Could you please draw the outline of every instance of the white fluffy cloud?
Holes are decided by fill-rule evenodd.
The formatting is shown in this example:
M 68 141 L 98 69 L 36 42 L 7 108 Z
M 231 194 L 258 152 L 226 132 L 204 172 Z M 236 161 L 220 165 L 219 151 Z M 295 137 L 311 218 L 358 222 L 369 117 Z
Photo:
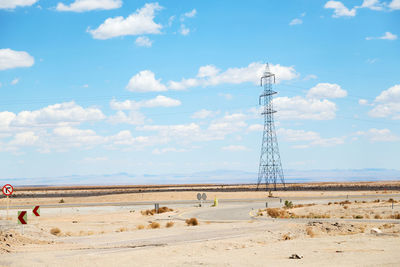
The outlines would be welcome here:
M 121 110 L 133 110 L 143 108 L 164 107 L 174 107 L 179 106 L 181 105 L 181 101 L 175 99 L 160 95 L 158 95 L 158 96 L 152 99 L 139 101 L 130 100 L 126 100 L 122 102 L 119 102 L 115 100 L 110 101 L 110 105 L 112 109 Z
M 296 18 L 292 20 L 289 24 L 290 26 L 302 24 L 303 23 L 302 19 L 301 19 Z
M 19 7 L 30 6 L 34 4 L 39 0 L 1 0 L 0 3 L 0 9 L 14 9 L 17 7 Z
M 395 85 L 386 90 L 383 91 L 380 95 L 375 98 L 374 103 L 374 108 L 368 114 L 372 117 L 390 117 L 393 119 L 400 120 L 400 83 L 399 85 Z
M 309 98 L 315 98 L 319 99 L 324 98 L 342 98 L 347 96 L 347 91 L 342 89 L 339 84 L 322 83 L 318 83 L 317 85 L 313 87 L 308 91 L 307 96 Z
M 36 143 L 39 138 L 38 135 L 37 137 L 33 131 L 26 131 L 28 132 L 24 132 L 18 133 L 16 134 L 13 140 L 10 141 L 10 145 L 24 146 L 28 146 L 33 145 Z
M 219 111 L 215 111 L 204 109 L 203 109 L 194 113 L 191 117 L 195 119 L 203 119 L 213 117 L 218 114 L 219 114 Z
M 135 40 L 135 44 L 138 46 L 147 47 L 151 47 L 153 42 L 147 37 L 145 36 L 140 36 Z
M 366 37 L 366 40 L 380 39 L 383 40 L 396 40 L 398 38 L 397 35 L 393 34 L 389 32 L 384 32 L 386 33 L 382 36 L 378 37 Z
M 400 139 L 400 137 L 394 134 L 388 129 L 380 129 L 372 128 L 367 131 L 360 131 L 356 133 L 356 135 L 363 136 L 365 136 L 369 141 L 374 142 L 390 142 L 399 141 Z
M 92 30 L 88 28 L 88 32 L 96 39 L 107 39 L 119 36 L 132 35 L 155 34 L 161 34 L 160 30 L 162 29 L 162 24 L 157 24 L 154 20 L 155 12 L 163 8 L 157 3 L 147 3 L 140 9 L 130 15 L 126 19 L 121 16 L 106 19 L 97 29 Z
M 392 1 L 389 5 L 389 7 L 393 10 L 399 10 L 400 8 L 400 0 L 392 0 Z
M 354 8 L 350 10 L 341 2 L 339 1 L 328 1 L 324 6 L 324 8 L 329 9 L 334 9 L 334 14 L 331 16 L 336 18 L 338 17 L 345 16 L 352 17 L 356 15 L 356 9 Z
M 0 49 L 0 70 L 4 70 L 9 69 L 21 67 L 31 67 L 34 63 L 34 58 L 26 52 L 24 51 L 16 51 L 6 48 L 8 49 Z
M 66 102 L 64 103 L 50 105 L 41 109 L 30 111 L 22 111 L 17 114 L 8 111 L 0 112 L 0 116 L 1 120 L 0 125 L 0 130 L 6 131 L 34 127 L 48 127 L 60 125 L 78 124 L 83 122 L 94 121 L 98 121 L 106 118 L 100 109 L 91 107 L 85 108 L 82 107 L 73 102 Z
M 191 10 L 193 11 L 188 12 L 183 15 L 184 17 L 191 18 L 195 17 L 196 13 L 197 15 L 197 10 L 195 9 Z
M 124 124 L 139 125 L 143 125 L 145 122 L 146 117 L 140 112 L 138 111 L 132 110 L 127 113 L 124 112 L 120 110 L 116 112 L 116 114 L 110 116 L 108 120 L 110 123 L 115 124 Z
M 75 1 L 68 5 L 66 5 L 62 3 L 61 2 L 57 4 L 56 10 L 61 11 L 83 12 L 87 11 L 96 10 L 107 10 L 119 8 L 122 6 L 122 0 L 75 0 Z
M 381 4 L 379 0 L 364 0 L 362 4 L 359 8 L 367 8 L 373 10 L 381 10 L 383 9 L 383 5 Z
M 141 71 L 132 77 L 126 87 L 129 91 L 136 92 L 157 92 L 166 91 L 167 87 L 163 84 L 161 83 L 161 79 L 156 80 L 155 75 L 152 71 L 148 70 L 145 70 Z
M 265 64 L 255 62 L 250 64 L 246 67 L 240 68 L 229 68 L 225 71 L 221 72 L 219 69 L 212 65 L 201 66 L 196 77 L 192 78 L 184 78 L 180 81 L 169 81 L 167 86 L 161 83 L 160 79 L 156 80 L 154 73 L 148 70 L 142 71 L 132 77 L 127 87 L 128 90 L 140 92 L 159 91 L 166 91 L 167 89 L 176 90 L 182 90 L 199 86 L 215 86 L 221 84 L 238 84 L 250 82 L 258 84 L 261 77 L 265 69 Z M 275 74 L 278 83 L 283 80 L 290 80 L 299 77 L 293 66 L 288 67 L 277 64 L 278 65 L 270 65 L 271 72 Z
M 321 100 L 312 98 L 313 99 L 304 98 L 300 96 L 296 96 L 294 97 L 278 97 L 274 99 L 274 104 L 276 108 L 279 112 L 277 113 L 277 117 L 281 119 L 300 119 L 323 120 L 327 120 L 334 119 L 336 110 L 336 104 L 326 99 Z
M 312 146 L 321 146 L 326 147 L 338 145 L 343 144 L 345 139 L 344 137 L 322 138 L 319 133 L 311 131 L 297 130 L 280 128 L 276 131 L 278 135 L 283 137 L 285 141 L 294 142 L 305 142 L 305 144 L 297 145 L 293 147 L 298 148 L 306 148 Z

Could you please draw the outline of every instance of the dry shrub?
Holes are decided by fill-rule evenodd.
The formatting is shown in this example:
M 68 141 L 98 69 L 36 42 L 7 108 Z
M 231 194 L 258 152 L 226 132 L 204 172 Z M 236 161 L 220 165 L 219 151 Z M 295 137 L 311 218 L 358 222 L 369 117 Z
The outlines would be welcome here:
M 368 203 L 366 201 L 362 201 L 362 203 Z
M 160 228 L 160 224 L 157 222 L 153 222 L 149 224 L 148 227 L 149 229 L 153 229 Z
M 145 226 L 143 225 L 138 225 L 137 228 L 139 230 L 141 230 L 145 228 Z
M 353 218 L 356 219 L 363 219 L 363 216 L 361 215 L 353 215 Z
M 378 214 L 377 214 L 373 217 L 376 219 L 382 219 L 382 217 Z
M 307 227 L 306 230 L 307 235 L 311 237 L 315 237 L 315 234 L 312 228 L 313 227 Z
M 157 213 L 155 209 L 151 209 L 153 210 L 149 210 L 141 211 L 142 216 L 143 215 L 153 215 Z M 158 209 L 158 213 L 163 213 L 172 211 L 174 210 L 167 207 L 161 207 Z
M 275 208 L 267 208 L 267 213 L 270 217 L 274 218 L 278 218 L 280 214 L 280 213 L 279 209 Z
M 389 218 L 392 219 L 400 219 L 400 213 L 395 213 L 397 214 L 390 215 Z
M 380 199 L 377 199 L 372 202 L 376 203 L 379 203 L 380 201 Z
M 56 235 L 57 236 L 61 234 L 61 230 L 58 228 L 52 228 L 50 231 L 50 232 L 52 235 Z
M 385 229 L 388 229 L 394 227 L 394 224 L 384 224 L 381 226 Z
M 61 203 L 65 203 L 64 199 L 62 199 L 58 202 Z
M 348 209 L 348 206 L 343 206 L 344 209 Z
M 339 204 L 341 205 L 350 204 L 352 203 L 348 200 L 344 200 L 346 201 L 341 201 Z
M 293 208 L 309 207 L 312 206 L 317 205 L 315 203 L 312 203 L 308 204 L 298 204 L 293 206 Z
M 290 235 L 290 233 L 287 233 L 282 236 L 282 240 L 291 240 L 292 239 Z
M 189 219 L 188 219 L 185 221 L 188 226 L 195 226 L 199 224 L 197 218 L 191 218 Z
M 332 203 L 333 202 L 328 202 L 328 205 L 331 205 Z
M 340 204 L 338 202 L 334 202 L 334 204 Z
M 128 231 L 128 228 L 126 227 L 120 227 L 120 228 L 115 231 L 118 232 L 123 232 Z
M 174 222 L 167 222 L 166 225 L 167 228 L 173 227 L 174 226 Z

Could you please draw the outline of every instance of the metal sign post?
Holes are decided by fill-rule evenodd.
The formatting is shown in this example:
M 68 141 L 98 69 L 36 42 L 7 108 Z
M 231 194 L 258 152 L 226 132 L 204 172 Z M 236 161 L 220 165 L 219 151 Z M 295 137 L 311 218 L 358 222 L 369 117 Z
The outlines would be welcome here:
M 201 202 L 202 197 L 201 193 L 199 193 L 197 194 L 197 198 L 200 202 L 200 206 L 199 204 L 200 208 L 202 205 L 202 200 Z
M 9 217 L 9 201 L 10 203 L 9 197 L 13 192 L 14 191 L 13 187 L 9 184 L 7 184 L 3 186 L 2 191 L 4 195 L 6 195 L 7 200 L 6 198 L 7 205 L 6 203 L 7 208 L 6 219 L 10 218 Z

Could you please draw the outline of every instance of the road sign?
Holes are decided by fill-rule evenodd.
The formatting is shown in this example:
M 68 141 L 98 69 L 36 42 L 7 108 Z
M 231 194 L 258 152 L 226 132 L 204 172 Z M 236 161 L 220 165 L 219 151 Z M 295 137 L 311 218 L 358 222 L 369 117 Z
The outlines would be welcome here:
M 18 224 L 27 224 L 27 212 L 25 211 L 18 211 Z
M 40 206 L 35 206 L 32 212 L 33 212 L 34 215 L 39 216 L 40 216 Z
M 204 192 L 201 196 L 202 199 L 205 200 L 207 199 L 207 196 Z
M 201 193 L 198 193 L 197 195 L 197 199 L 200 200 L 201 200 L 202 196 Z
M 7 184 L 3 186 L 2 191 L 4 195 L 9 196 L 13 193 L 13 187 L 9 184 Z

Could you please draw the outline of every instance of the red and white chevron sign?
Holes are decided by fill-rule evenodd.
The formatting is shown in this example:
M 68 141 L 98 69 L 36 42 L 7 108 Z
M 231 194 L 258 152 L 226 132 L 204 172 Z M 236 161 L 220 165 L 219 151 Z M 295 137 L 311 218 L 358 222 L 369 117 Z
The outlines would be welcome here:
M 39 216 L 40 216 L 40 206 L 35 206 L 32 212 L 33 212 L 34 215 Z

